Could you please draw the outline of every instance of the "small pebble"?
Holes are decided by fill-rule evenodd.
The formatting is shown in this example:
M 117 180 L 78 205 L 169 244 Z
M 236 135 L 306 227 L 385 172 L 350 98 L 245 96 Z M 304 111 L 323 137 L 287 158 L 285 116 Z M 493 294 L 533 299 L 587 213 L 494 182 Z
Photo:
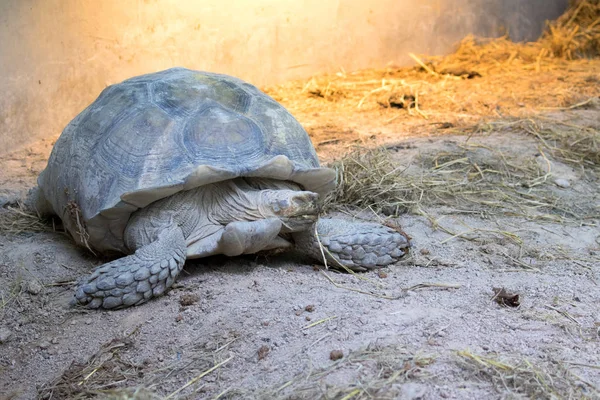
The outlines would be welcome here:
M 84 322 L 87 326 L 88 325 L 92 324 L 92 322 L 93 322 L 91 318 L 86 319 Z
M 268 354 L 270 350 L 270 349 L 268 346 L 264 345 L 258 349 L 258 360 L 263 360 Z
M 42 291 L 43 287 L 39 282 L 35 281 L 30 281 L 27 285 L 27 292 L 33 295 L 37 295 Z
M 315 306 L 313 305 L 308 305 L 305 307 L 305 311 L 309 312 L 313 312 L 315 310 Z
M 45 340 L 38 345 L 39 348 L 44 349 L 48 349 L 50 347 L 51 343 L 49 341 Z
M 569 188 L 570 186 L 570 182 L 566 179 L 561 178 L 557 178 L 554 182 L 556 185 L 562 188 Z
M 424 255 L 428 255 L 430 254 L 430 250 L 426 249 L 427 248 L 422 248 L 420 251 L 421 254 Z
M 180 305 L 186 307 L 186 306 L 190 306 L 198 302 L 200 297 L 196 294 L 184 294 L 179 298 Z
M 12 331 L 11 331 L 7 328 L 0 328 L 0 344 L 6 343 L 9 340 L 12 335 Z
M 341 350 L 332 350 L 330 353 L 330 359 L 333 361 L 339 360 L 339 359 L 343 358 L 343 351 Z

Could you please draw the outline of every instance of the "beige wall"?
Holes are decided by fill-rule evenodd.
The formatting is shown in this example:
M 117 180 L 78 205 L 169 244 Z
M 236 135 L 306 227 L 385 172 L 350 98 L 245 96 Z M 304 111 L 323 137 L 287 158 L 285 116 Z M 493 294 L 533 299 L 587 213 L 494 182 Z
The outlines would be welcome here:
M 525 14 L 525 26 L 520 21 L 516 26 L 527 34 L 536 31 L 552 3 L 556 14 L 564 0 L 329 0 L 0 0 L 0 154 L 40 136 L 53 137 L 106 86 L 132 76 L 176 66 L 227 73 L 240 77 L 260 86 L 342 68 L 349 70 L 407 62 L 406 52 L 437 53 L 448 51 L 453 43 L 469 32 L 493 34 L 514 15 Z M 541 2 L 543 11 L 526 11 L 523 6 Z M 536 22 L 529 27 L 527 20 Z

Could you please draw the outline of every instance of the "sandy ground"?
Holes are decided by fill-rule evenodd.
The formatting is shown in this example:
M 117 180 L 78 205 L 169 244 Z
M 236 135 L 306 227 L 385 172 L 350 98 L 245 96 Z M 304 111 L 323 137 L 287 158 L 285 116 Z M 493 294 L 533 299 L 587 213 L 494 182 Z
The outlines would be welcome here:
M 76 246 L 63 232 L 0 232 L 0 398 L 14 399 L 94 397 L 126 398 L 118 388 L 139 389 L 132 398 L 165 398 L 415 399 L 600 398 L 600 231 L 598 227 L 598 176 L 548 156 L 553 171 L 543 185 L 575 208 L 596 209 L 595 218 L 553 222 L 431 205 L 424 215 L 405 213 L 395 220 L 412 238 L 413 248 L 406 260 L 382 270 L 356 275 L 328 272 L 293 254 L 269 257 L 213 258 L 188 263 L 175 288 L 165 296 L 138 307 L 115 311 L 88 311 L 68 306 L 76 279 L 104 262 Z M 433 123 L 447 121 L 447 115 L 429 119 L 407 114 L 390 124 L 391 111 L 363 111 L 351 123 L 351 134 L 352 144 L 395 144 L 393 157 L 399 166 L 408 164 L 418 153 L 448 150 L 469 142 L 508 153 L 519 164 L 539 156 L 539 141 L 519 130 L 492 129 L 473 139 L 455 119 L 451 134 L 440 135 Z M 48 139 L 10 153 L 0 160 L 0 196 L 5 203 L 24 195 L 44 166 L 53 142 Z M 319 124 L 319 114 L 310 111 L 298 116 L 311 129 L 321 157 L 326 161 L 348 150 L 348 120 L 335 121 L 330 114 Z M 553 112 L 564 119 L 598 129 L 600 110 L 566 110 Z M 519 295 L 517 308 L 496 303 L 493 288 L 502 288 Z M 383 218 L 364 211 L 359 214 L 368 219 Z

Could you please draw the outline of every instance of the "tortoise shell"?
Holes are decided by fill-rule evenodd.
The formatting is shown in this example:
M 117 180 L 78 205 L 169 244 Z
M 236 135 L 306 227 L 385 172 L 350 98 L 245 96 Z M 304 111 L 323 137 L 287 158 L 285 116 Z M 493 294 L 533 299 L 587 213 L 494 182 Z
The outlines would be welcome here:
M 95 101 L 68 124 L 55 144 L 46 168 L 40 175 L 38 182 L 44 196 L 77 242 L 101 251 L 126 251 L 123 241 L 123 233 L 130 215 L 137 210 L 167 196 L 207 184 L 240 177 L 259 177 L 293 181 L 305 189 L 324 195 L 335 187 L 335 171 L 320 167 L 315 150 L 305 130 L 286 109 L 254 86 L 234 77 L 179 68 L 167 70 L 132 78 L 106 88 Z

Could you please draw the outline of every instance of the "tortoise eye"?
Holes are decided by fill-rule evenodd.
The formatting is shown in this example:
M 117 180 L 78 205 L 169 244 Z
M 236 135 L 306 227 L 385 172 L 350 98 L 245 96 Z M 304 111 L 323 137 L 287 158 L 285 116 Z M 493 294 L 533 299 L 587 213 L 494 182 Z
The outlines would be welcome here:
M 279 200 L 278 202 L 278 206 L 283 209 L 285 209 L 289 207 L 289 202 L 286 200 Z

